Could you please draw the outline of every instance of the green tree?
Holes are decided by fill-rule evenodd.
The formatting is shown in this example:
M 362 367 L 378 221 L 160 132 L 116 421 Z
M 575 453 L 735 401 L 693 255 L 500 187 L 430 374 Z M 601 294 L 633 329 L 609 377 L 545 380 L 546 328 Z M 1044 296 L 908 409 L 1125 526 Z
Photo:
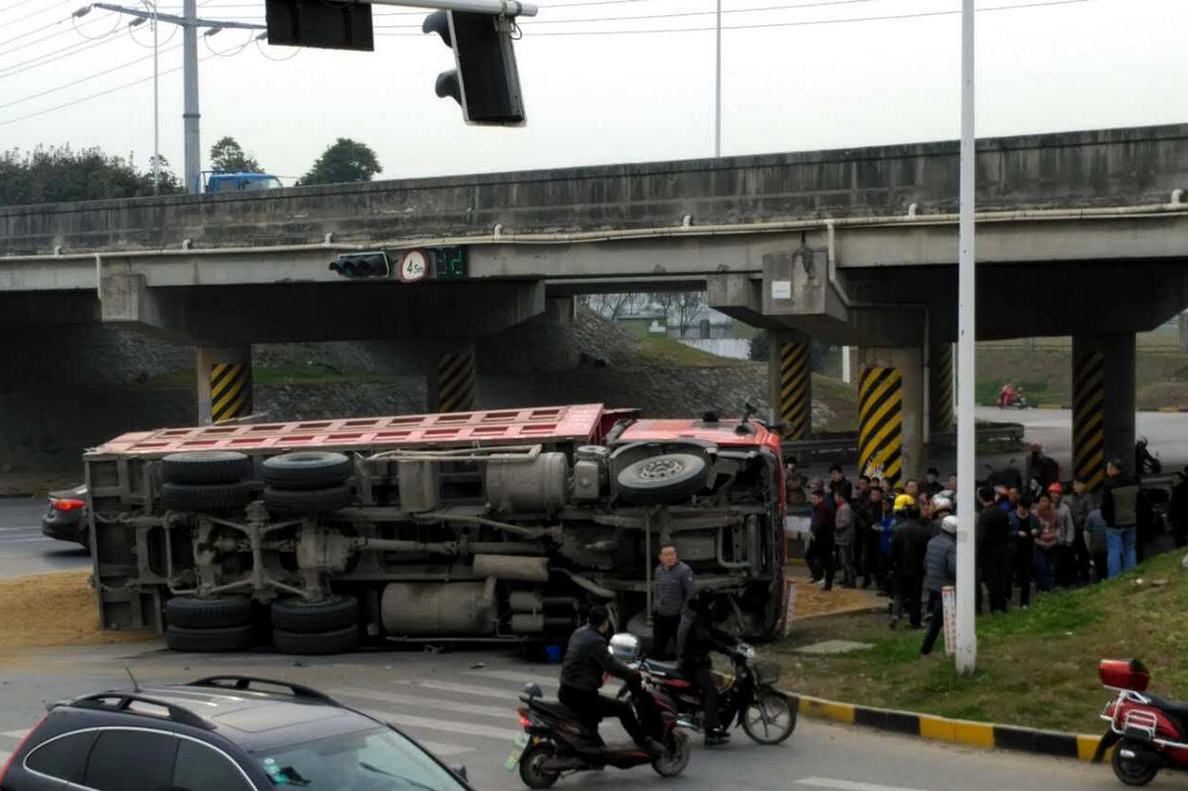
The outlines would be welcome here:
M 210 153 L 212 169 L 230 172 L 258 173 L 264 171 L 255 158 L 246 154 L 240 145 L 233 137 L 225 136 L 212 145 Z
M 154 191 L 151 171 L 139 171 L 129 160 L 106 154 L 96 147 L 74 151 L 67 145 L 59 147 L 38 147 L 29 152 L 13 148 L 0 155 L 0 206 L 125 198 L 152 195 Z M 167 169 L 167 163 L 163 162 L 159 190 L 160 194 L 174 194 L 183 192 L 181 180 Z
M 370 181 L 375 174 L 382 172 L 382 168 L 374 151 L 368 145 L 346 138 L 338 138 L 334 144 L 328 147 L 298 183 L 302 185 L 329 184 Z

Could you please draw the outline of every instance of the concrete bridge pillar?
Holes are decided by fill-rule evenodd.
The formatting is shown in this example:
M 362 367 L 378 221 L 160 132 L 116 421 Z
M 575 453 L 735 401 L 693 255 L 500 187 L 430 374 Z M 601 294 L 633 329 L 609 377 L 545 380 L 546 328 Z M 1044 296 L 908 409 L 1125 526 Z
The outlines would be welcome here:
M 437 354 L 431 356 L 427 392 L 427 412 L 461 412 L 473 410 L 475 400 L 476 364 L 475 345 L 473 341 L 464 341 L 439 349 Z
M 1097 491 L 1104 480 L 1106 463 L 1113 457 L 1121 458 L 1128 474 L 1133 474 L 1135 430 L 1136 388 L 1136 341 L 1134 332 L 1096 336 L 1074 336 L 1072 361 L 1073 403 L 1073 475 L 1084 480 L 1090 491 Z
M 812 430 L 811 371 L 811 339 L 803 333 L 789 331 L 771 334 L 772 347 L 769 352 L 769 397 L 776 423 L 783 423 L 782 434 L 784 440 L 795 441 L 807 439 Z
M 880 478 L 891 488 L 923 474 L 925 463 L 923 444 L 923 399 L 922 350 L 914 347 L 904 348 L 864 348 L 859 351 L 859 474 Z
M 954 426 L 954 352 L 952 343 L 931 344 L 929 351 L 928 383 L 929 387 L 929 430 L 930 442 L 932 435 L 953 431 Z
M 230 347 L 199 347 L 197 355 L 198 415 L 199 425 L 205 425 L 245 417 L 253 413 L 253 392 L 250 344 Z

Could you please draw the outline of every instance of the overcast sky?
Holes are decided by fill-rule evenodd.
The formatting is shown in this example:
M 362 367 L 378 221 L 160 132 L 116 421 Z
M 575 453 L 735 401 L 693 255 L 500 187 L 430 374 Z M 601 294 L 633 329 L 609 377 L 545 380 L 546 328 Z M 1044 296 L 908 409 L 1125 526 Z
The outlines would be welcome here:
M 375 5 L 376 50 L 368 53 L 288 49 L 249 44 L 249 34 L 228 29 L 199 43 L 203 167 L 212 141 L 231 134 L 273 174 L 298 178 L 336 137 L 352 137 L 375 148 L 387 178 L 713 156 L 714 0 L 545 0 L 538 17 L 525 21 L 516 50 L 529 121 L 526 129 L 467 128 L 455 103 L 432 92 L 436 73 L 452 67 L 452 55 L 437 37 L 419 34 L 424 11 Z M 959 131 L 959 15 L 888 17 L 959 10 L 961 0 L 723 0 L 723 151 L 724 155 L 820 149 L 956 138 Z M 1188 8 L 1186 0 L 979 0 L 983 9 L 1032 3 L 1052 5 L 978 13 L 978 132 L 981 136 L 1188 122 L 1188 59 L 1183 54 Z M 97 146 L 147 167 L 152 150 L 152 37 L 145 24 L 129 32 L 126 20 L 97 8 L 71 25 L 70 14 L 82 0 L 0 0 L 0 149 L 46 145 Z M 160 141 L 162 153 L 178 173 L 182 164 L 181 32 L 161 25 Z M 201 17 L 263 21 L 263 0 L 207 0 L 198 4 Z M 161 10 L 180 14 L 180 2 L 166 0 Z

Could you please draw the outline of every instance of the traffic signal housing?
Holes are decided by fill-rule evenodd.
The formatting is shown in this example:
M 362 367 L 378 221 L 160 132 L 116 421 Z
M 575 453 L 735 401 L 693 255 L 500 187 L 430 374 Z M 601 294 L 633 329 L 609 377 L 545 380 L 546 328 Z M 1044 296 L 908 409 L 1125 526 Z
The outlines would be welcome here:
M 370 278 L 385 278 L 390 276 L 391 272 L 390 264 L 386 253 L 381 251 L 373 252 L 342 254 L 329 264 L 329 269 L 344 277 L 353 279 Z
M 423 33 L 437 33 L 454 52 L 456 68 L 439 74 L 436 83 L 436 92 L 439 97 L 451 96 L 461 105 L 466 123 L 481 125 L 523 126 L 526 122 L 512 37 L 514 23 L 511 18 L 489 14 L 444 10 L 438 10 L 428 15 L 422 25 Z

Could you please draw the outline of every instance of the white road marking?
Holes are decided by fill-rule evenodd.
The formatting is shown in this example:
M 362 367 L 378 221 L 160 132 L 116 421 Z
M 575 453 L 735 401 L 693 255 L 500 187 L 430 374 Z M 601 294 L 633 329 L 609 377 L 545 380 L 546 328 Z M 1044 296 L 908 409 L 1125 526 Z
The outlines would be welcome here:
M 556 675 L 549 677 L 544 677 L 531 674 L 512 671 L 489 670 L 467 671 L 462 674 L 473 677 L 483 677 L 506 681 L 525 683 L 538 683 L 544 686 L 559 686 L 559 667 Z
M 444 731 L 453 734 L 463 734 L 501 740 L 510 740 L 523 731 L 516 728 L 501 728 L 464 722 L 422 717 L 382 710 L 367 709 L 368 714 L 384 721 L 410 728 Z
M 330 690 L 330 695 L 350 697 L 367 701 L 426 707 L 441 710 L 501 719 L 506 721 L 516 716 L 515 707 L 510 704 L 504 707 L 486 706 L 464 703 L 438 698 L 429 698 L 411 695 L 403 695 L 356 688 L 338 688 Z
M 0 736 L 2 736 L 14 739 L 22 739 L 30 732 L 28 728 L 23 730 L 15 730 L 0 732 Z
M 481 697 L 492 698 L 507 701 L 518 701 L 519 690 L 502 690 L 497 688 L 457 683 L 413 680 L 390 679 L 391 683 L 399 685 Z
M 826 778 L 812 777 L 796 781 L 796 784 L 831 789 L 839 791 L 922 791 L 917 789 L 860 782 L 856 782 Z

